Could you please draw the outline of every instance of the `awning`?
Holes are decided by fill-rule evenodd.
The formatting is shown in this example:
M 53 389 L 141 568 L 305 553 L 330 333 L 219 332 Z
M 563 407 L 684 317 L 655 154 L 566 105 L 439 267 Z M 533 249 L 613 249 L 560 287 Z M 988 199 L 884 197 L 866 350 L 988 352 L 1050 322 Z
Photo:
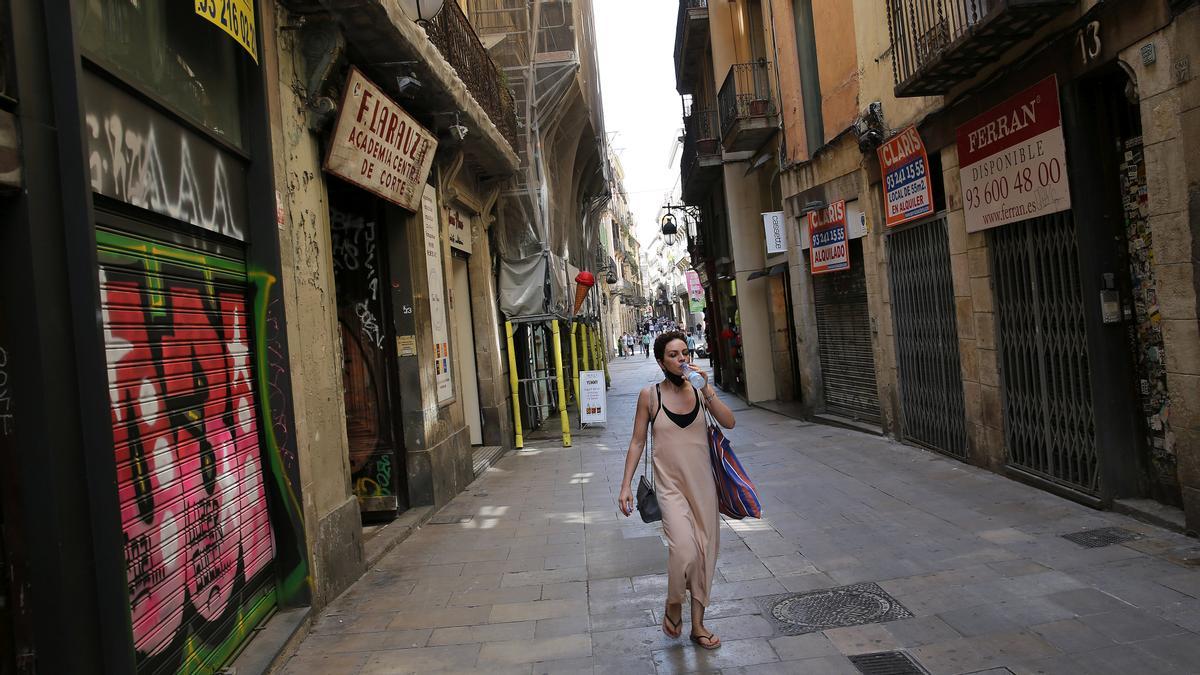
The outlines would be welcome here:
M 768 268 L 751 273 L 747 278 L 747 280 L 753 280 L 759 278 L 770 276 L 777 276 L 786 271 L 786 263 L 779 263 Z

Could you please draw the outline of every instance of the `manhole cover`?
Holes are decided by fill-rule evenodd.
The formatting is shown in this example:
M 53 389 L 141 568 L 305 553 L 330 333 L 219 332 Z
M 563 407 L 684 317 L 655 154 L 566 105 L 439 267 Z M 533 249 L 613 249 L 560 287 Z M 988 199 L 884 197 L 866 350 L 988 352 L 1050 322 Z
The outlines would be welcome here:
M 1140 535 L 1134 532 L 1118 527 L 1108 527 L 1088 530 L 1062 535 L 1066 539 L 1080 546 L 1087 548 L 1095 548 L 1132 541 L 1139 539 Z
M 473 519 L 473 515 L 451 515 L 438 515 L 431 518 L 428 522 L 429 524 L 434 525 L 461 524 L 469 522 Z
M 908 610 L 875 583 L 860 583 L 841 587 L 763 598 L 765 613 L 781 633 L 794 635 L 815 632 L 833 628 L 889 621 L 913 616 Z
M 852 664 L 864 675 L 926 675 L 926 671 L 906 654 L 898 651 L 889 651 L 876 653 L 855 655 L 848 657 Z

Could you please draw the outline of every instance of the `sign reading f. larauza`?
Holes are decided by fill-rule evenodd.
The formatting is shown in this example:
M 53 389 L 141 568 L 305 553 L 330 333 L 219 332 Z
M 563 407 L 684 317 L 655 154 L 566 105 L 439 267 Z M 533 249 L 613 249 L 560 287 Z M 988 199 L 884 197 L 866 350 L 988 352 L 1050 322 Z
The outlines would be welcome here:
M 975 232 L 1068 209 L 1071 207 L 1057 78 L 1052 75 L 957 128 L 957 146 L 967 232 Z
M 325 170 L 415 213 L 418 209 L 437 145 L 436 137 L 417 122 L 360 72 L 353 67 L 349 75 L 336 127 L 330 142 L 324 166 Z

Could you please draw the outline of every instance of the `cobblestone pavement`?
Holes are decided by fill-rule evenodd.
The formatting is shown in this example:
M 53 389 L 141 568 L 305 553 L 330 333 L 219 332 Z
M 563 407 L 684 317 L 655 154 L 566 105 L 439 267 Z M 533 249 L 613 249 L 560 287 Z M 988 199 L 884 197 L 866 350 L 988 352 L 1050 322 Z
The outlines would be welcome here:
M 725 521 L 708 625 L 723 638 L 723 648 L 709 653 L 661 633 L 666 554 L 659 526 L 621 517 L 615 505 L 637 389 L 660 376 L 653 362 L 638 356 L 613 363 L 609 426 L 577 433 L 572 449 L 542 440 L 504 458 L 439 513 L 471 517 L 466 523 L 426 525 L 389 554 L 321 615 L 286 667 L 290 673 L 657 673 L 697 671 L 735 673 L 858 673 L 847 656 L 901 649 L 931 673 L 1198 673 L 1200 666 L 1200 542 L 1113 513 L 1099 512 L 944 457 L 870 435 L 800 422 L 736 402 L 738 425 L 729 436 L 765 500 L 763 520 Z M 870 582 L 878 585 L 839 616 L 868 620 L 880 601 L 907 618 L 824 630 L 781 622 L 770 611 L 778 596 Z M 1116 526 L 1141 535 L 1131 542 L 1086 549 L 1060 536 L 1084 529 Z

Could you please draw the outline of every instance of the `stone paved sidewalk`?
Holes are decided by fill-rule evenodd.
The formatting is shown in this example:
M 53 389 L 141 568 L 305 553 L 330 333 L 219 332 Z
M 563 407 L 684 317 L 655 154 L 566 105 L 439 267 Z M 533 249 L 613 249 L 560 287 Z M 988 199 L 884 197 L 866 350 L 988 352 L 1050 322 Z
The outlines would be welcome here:
M 653 362 L 636 357 L 614 363 L 608 427 L 578 432 L 572 449 L 545 440 L 504 458 L 438 514 L 471 518 L 463 523 L 426 525 L 388 555 L 325 611 L 285 668 L 290 673 L 669 673 L 694 671 L 736 673 L 858 673 L 846 656 L 901 649 L 931 673 L 1200 673 L 1200 542 L 1122 516 L 1090 509 L 938 455 L 868 435 L 797 421 L 737 403 L 738 426 L 728 434 L 765 500 L 763 520 L 725 522 L 708 626 L 724 639 L 721 650 L 707 652 L 661 634 L 666 552 L 659 527 L 620 517 L 615 505 L 637 389 L 660 375 Z M 801 634 L 771 617 L 770 602 L 781 595 L 873 581 L 913 617 Z M 1086 549 L 1060 536 L 1087 528 L 1123 527 L 1141 535 L 1136 541 Z

